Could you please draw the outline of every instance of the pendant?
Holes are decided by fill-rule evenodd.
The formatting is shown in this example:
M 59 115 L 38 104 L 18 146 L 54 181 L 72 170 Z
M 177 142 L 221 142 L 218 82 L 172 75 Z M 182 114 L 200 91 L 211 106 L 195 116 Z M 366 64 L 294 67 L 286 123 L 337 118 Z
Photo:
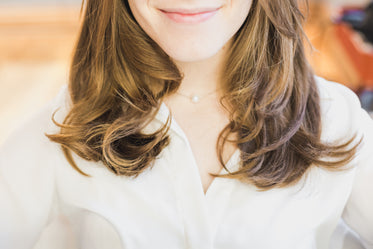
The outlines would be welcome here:
M 194 103 L 198 103 L 200 99 L 199 96 L 195 95 L 192 95 L 191 97 L 191 101 Z

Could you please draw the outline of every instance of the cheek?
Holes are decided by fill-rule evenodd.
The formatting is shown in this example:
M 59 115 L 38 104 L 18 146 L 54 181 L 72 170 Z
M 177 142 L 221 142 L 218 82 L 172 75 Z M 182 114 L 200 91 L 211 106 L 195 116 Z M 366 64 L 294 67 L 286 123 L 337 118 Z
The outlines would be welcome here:
M 139 25 L 144 31 L 146 33 L 154 40 L 154 36 L 156 38 L 159 27 L 156 15 L 156 10 L 149 7 L 149 1 L 147 0 L 129 0 L 129 5 L 132 13 L 136 21 Z
M 149 23 L 151 23 L 150 11 L 147 0 L 128 0 L 129 6 L 132 13 L 134 17 L 137 22 L 144 30 L 145 31 L 150 27 Z

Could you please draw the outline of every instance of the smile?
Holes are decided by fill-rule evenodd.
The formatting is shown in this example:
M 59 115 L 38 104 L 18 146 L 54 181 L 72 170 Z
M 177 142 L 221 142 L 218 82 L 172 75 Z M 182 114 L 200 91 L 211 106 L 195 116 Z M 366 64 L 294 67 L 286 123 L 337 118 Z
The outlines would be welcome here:
M 167 17 L 173 21 L 177 23 L 194 24 L 200 23 L 206 21 L 212 17 L 217 13 L 220 8 L 216 8 L 212 9 L 198 10 L 176 9 L 160 9 L 161 12 Z

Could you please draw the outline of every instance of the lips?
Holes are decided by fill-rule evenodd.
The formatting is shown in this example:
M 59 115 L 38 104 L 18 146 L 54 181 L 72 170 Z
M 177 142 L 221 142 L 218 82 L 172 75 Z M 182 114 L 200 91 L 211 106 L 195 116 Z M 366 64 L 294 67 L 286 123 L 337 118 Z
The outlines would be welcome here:
M 177 23 L 193 24 L 200 23 L 206 21 L 212 17 L 219 11 L 220 7 L 218 8 L 213 8 L 191 9 L 160 9 L 161 12 L 167 17 L 173 21 Z

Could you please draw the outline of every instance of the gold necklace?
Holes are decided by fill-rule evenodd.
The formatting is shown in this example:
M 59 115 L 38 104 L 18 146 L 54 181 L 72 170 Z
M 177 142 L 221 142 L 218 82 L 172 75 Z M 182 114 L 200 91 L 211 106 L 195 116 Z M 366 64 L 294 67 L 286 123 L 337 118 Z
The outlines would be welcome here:
M 177 91 L 176 94 L 177 94 L 184 97 L 189 99 L 192 103 L 196 104 L 200 102 L 201 99 L 206 97 L 216 92 L 218 89 L 201 96 L 202 95 L 192 94 L 188 95 L 181 93 Z

